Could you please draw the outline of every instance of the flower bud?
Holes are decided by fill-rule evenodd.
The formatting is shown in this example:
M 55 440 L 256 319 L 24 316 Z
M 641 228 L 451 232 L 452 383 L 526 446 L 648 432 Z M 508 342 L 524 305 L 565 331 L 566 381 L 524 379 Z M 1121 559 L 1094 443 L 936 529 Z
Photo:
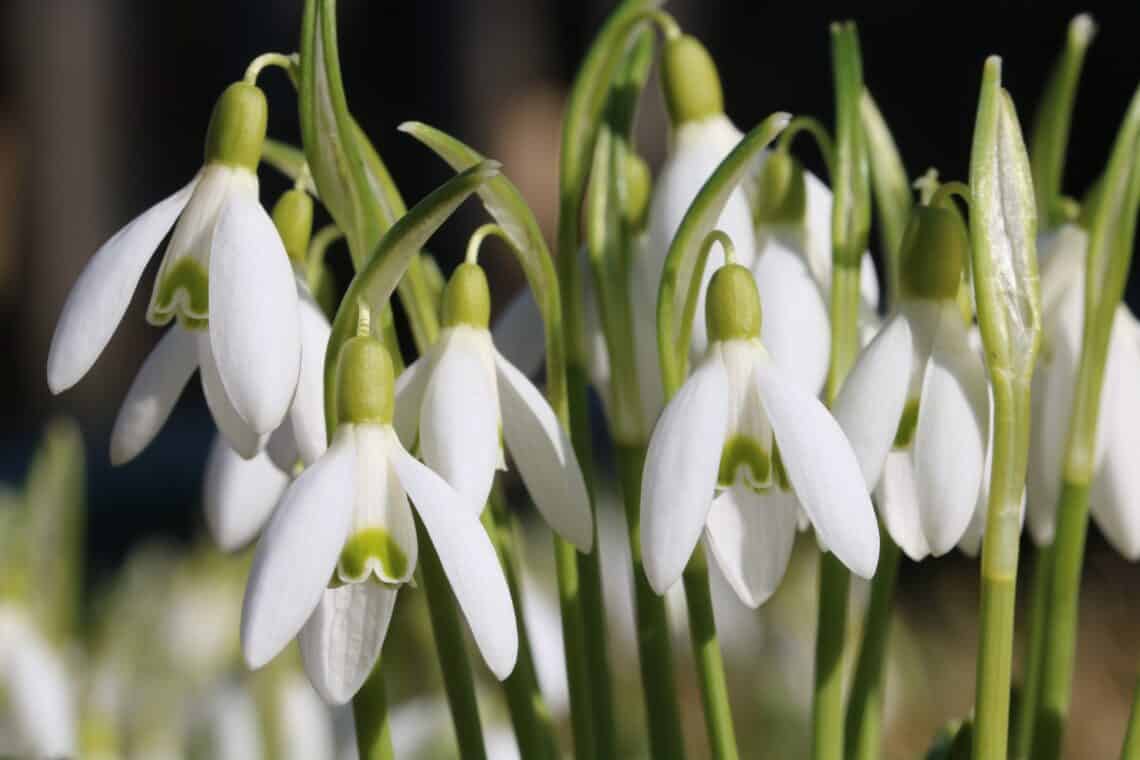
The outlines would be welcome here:
M 226 88 L 215 104 L 208 127 L 205 148 L 205 163 L 216 162 L 255 171 L 260 161 L 267 127 L 267 101 L 261 89 L 254 85 L 239 81 Z
M 756 196 L 755 222 L 759 225 L 799 225 L 804 220 L 806 211 L 806 185 L 803 169 L 799 162 L 785 151 L 777 150 L 768 157 L 760 173 Z
M 662 78 L 666 102 L 672 123 L 676 125 L 697 121 L 722 113 L 724 109 L 722 88 L 716 66 L 704 45 L 695 38 L 688 35 L 683 35 L 666 42 L 662 55 Z
M 903 297 L 932 300 L 955 299 L 959 291 L 964 264 L 970 253 L 967 232 L 959 216 L 953 211 L 947 209 L 920 205 L 913 210 L 904 234 L 900 252 L 900 286 Z
M 752 339 L 760 336 L 762 314 L 759 293 L 751 272 L 743 266 L 729 263 L 717 270 L 709 283 L 706 301 L 706 323 L 710 342 L 738 339 Z
M 392 361 L 387 350 L 381 342 L 370 336 L 357 336 L 347 340 L 341 349 L 337 367 L 337 417 L 340 422 L 353 424 L 358 423 L 390 424 L 393 416 L 395 375 Z
M 642 158 L 631 151 L 625 151 L 624 156 L 624 182 L 623 213 L 627 222 L 636 230 L 644 229 L 648 210 L 652 184 L 650 171 L 647 164 Z
M 477 264 L 466 262 L 457 267 L 444 289 L 442 307 L 442 324 L 444 328 L 464 325 L 484 329 L 488 329 L 490 312 L 490 296 L 488 283 L 483 269 Z
M 311 197 L 304 190 L 292 189 L 281 195 L 272 212 L 272 218 L 291 261 L 296 267 L 304 265 L 312 231 L 314 207 Z

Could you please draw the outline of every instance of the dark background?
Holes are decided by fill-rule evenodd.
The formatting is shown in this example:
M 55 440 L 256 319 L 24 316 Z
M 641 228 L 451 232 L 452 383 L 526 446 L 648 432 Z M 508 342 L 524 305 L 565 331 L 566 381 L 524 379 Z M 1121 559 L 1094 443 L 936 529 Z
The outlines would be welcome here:
M 201 532 L 200 481 L 212 426 L 197 383 L 192 383 L 171 420 L 151 448 L 124 469 L 107 465 L 108 434 L 122 396 L 158 333 L 142 317 L 153 274 L 149 274 L 109 349 L 84 381 L 58 399 L 47 394 L 44 366 L 50 338 L 66 293 L 96 247 L 136 214 L 182 185 L 199 167 L 205 127 L 214 98 L 261 51 L 295 49 L 301 0 L 230 2 L 219 0 L 7 0 L 0 14 L 0 367 L 0 480 L 20 481 L 39 432 L 49 415 L 78 416 L 88 444 L 90 504 L 87 562 L 93 578 L 114 567 L 133 543 L 156 532 L 184 538 Z M 859 24 L 866 82 L 888 120 L 912 178 L 935 166 L 943 179 L 965 179 L 982 61 L 991 52 L 1004 56 L 1004 79 L 1028 132 L 1041 90 L 1074 12 L 1091 10 L 1100 30 L 1088 56 L 1077 104 L 1064 190 L 1078 197 L 1102 168 L 1120 118 L 1140 77 L 1140 2 L 1071 6 L 1036 2 L 932 3 L 706 2 L 687 0 L 666 5 L 685 28 L 705 41 L 721 69 L 729 115 L 745 130 L 776 109 L 813 115 L 831 124 L 833 109 L 827 24 L 850 17 Z M 411 117 L 439 126 L 501 161 L 528 198 L 549 236 L 554 226 L 559 116 L 568 83 L 611 3 L 552 0 L 422 1 L 341 0 L 341 56 L 349 102 L 411 203 L 450 175 L 432 154 L 394 129 Z M 270 98 L 270 135 L 297 143 L 295 98 L 283 74 L 272 69 L 261 80 Z M 639 126 L 640 146 L 654 164 L 661 162 L 667 139 L 659 92 L 651 85 Z M 431 244 L 447 270 L 459 259 L 466 236 L 482 217 L 470 203 Z M 1111 586 L 1129 583 L 1137 576 L 1094 535 L 1090 556 Z M 506 256 L 490 258 L 499 307 L 521 279 Z M 904 569 L 904 590 L 921 601 L 936 562 Z M 262 170 L 262 201 L 269 206 L 287 183 L 270 169 Z M 797 150 L 808 165 L 820 170 L 818 155 L 804 142 Z M 340 249 L 332 254 L 344 278 L 348 255 Z M 953 558 L 965 579 L 973 564 Z M 1138 280 L 1133 276 L 1129 293 L 1134 304 Z

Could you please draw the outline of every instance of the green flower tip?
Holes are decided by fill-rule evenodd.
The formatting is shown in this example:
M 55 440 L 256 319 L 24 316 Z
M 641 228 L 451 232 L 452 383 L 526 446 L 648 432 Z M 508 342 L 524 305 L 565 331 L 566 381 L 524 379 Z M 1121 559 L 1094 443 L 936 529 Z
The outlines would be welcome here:
M 292 189 L 283 193 L 272 210 L 272 218 L 291 261 L 298 267 L 304 264 L 312 232 L 314 205 L 311 197 L 304 190 Z
M 340 351 L 337 370 L 337 417 L 343 423 L 363 423 L 390 424 L 393 416 L 395 375 L 392 360 L 383 344 L 371 336 L 357 336 L 346 341 Z
M 723 94 L 716 66 L 704 45 L 692 36 L 682 35 L 666 42 L 662 56 L 662 80 L 667 107 L 673 124 L 677 125 L 701 120 L 724 112 Z
M 746 481 L 757 487 L 769 484 L 772 477 L 772 459 L 755 439 L 744 435 L 734 435 L 724 445 L 718 470 L 718 485 L 727 489 L 735 483 L 737 470 L 742 467 L 747 470 Z
M 376 567 L 381 578 L 394 580 L 404 577 L 407 573 L 409 562 L 406 554 L 387 530 L 379 527 L 372 527 L 357 531 L 350 536 L 341 553 L 338 565 L 338 579 L 344 582 L 359 582 L 365 580 L 370 570 Z
M 706 301 L 706 323 L 710 342 L 738 339 L 751 339 L 760 337 L 762 314 L 759 294 L 751 272 L 747 268 L 737 264 L 729 263 L 717 270 L 710 281 Z
M 942 208 L 921 206 L 914 209 L 903 237 L 900 254 L 900 284 L 903 296 L 912 298 L 932 300 L 952 299 L 957 297 L 964 265 L 970 254 L 969 240 L 964 224 L 954 211 Z
M 254 85 L 238 81 L 226 88 L 215 104 L 208 127 L 205 148 L 205 159 L 207 163 L 216 162 L 255 171 L 260 161 L 267 128 L 267 101 L 261 89 Z
M 623 169 L 624 173 L 624 181 L 623 212 L 626 220 L 634 230 L 640 230 L 645 227 L 652 185 L 651 174 L 647 163 L 639 156 L 632 152 L 626 152 Z
M 463 325 L 484 329 L 488 329 L 490 313 L 490 296 L 488 283 L 483 269 L 477 263 L 465 262 L 457 267 L 444 289 L 442 300 L 442 323 L 445 328 Z
M 768 157 L 759 175 L 756 196 L 755 216 L 757 225 L 797 225 L 803 222 L 806 211 L 806 184 L 803 169 L 797 160 L 785 151 L 777 150 Z

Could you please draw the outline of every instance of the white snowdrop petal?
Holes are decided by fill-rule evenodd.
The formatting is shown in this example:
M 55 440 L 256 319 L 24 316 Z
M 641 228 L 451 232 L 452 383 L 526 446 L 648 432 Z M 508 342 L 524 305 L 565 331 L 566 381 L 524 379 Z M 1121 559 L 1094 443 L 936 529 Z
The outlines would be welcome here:
M 192 729 L 191 745 L 208 749 L 209 757 L 219 760 L 258 760 L 264 756 L 262 729 L 256 705 L 250 694 L 233 684 L 226 684 L 203 696 L 203 714 L 198 718 L 199 724 Z
M 14 733 L 7 738 L 16 741 L 16 747 L 31 757 L 75 757 L 77 748 L 77 707 L 72 685 L 64 660 L 24 621 L 0 610 L 0 688 L 5 694 L 5 726 Z
M 500 453 L 498 405 L 493 377 L 489 375 L 479 354 L 479 346 L 470 341 L 466 333 L 455 333 L 446 338 L 425 389 L 420 420 L 420 448 L 423 461 L 465 498 L 470 509 L 477 515 L 481 513 L 489 495 Z
M 858 460 L 868 488 L 873 490 L 878 483 L 884 462 L 893 445 L 906 402 L 914 358 L 912 335 L 907 318 L 895 314 L 859 356 L 842 386 L 834 404 L 834 415 L 849 440 Z
M 284 424 L 266 438 L 264 450 L 270 460 L 278 469 L 287 474 L 292 474 L 298 464 L 302 462 L 297 443 L 293 433 L 293 426 L 289 424 Z
M 124 227 L 102 246 L 91 259 L 68 295 L 53 337 L 48 358 L 48 385 L 53 393 L 61 393 L 79 381 L 90 369 L 106 346 L 125 313 L 143 272 L 158 246 L 188 202 L 198 181 L 197 177 L 177 192 L 149 209 Z
M 405 451 L 393 438 L 391 461 L 400 481 L 410 497 L 436 550 L 446 575 L 482 656 L 500 682 L 513 672 L 518 652 L 518 638 L 514 608 L 508 586 L 493 545 L 478 518 L 464 503 L 463 499 L 437 475 Z
M 290 674 L 284 678 L 278 692 L 278 708 L 275 722 L 279 732 L 277 745 L 282 753 L 282 760 L 309 760 L 313 758 L 336 758 L 336 741 L 332 714 L 305 677 L 298 674 Z
M 403 554 L 403 563 L 396 559 L 388 568 L 377 556 L 366 560 L 365 572 L 374 572 L 383 582 L 400 583 L 410 581 L 418 560 L 418 542 L 414 518 L 408 503 L 408 497 L 392 467 L 391 456 L 395 437 L 390 428 L 375 424 L 358 424 L 353 427 L 357 458 L 355 500 L 351 533 L 379 528 L 384 531 L 394 544 Z M 362 580 L 344 576 L 343 580 Z
M 254 195 L 234 190 L 229 195 L 218 219 L 209 258 L 209 334 L 222 383 L 238 414 L 259 434 L 268 433 L 280 426 L 295 395 L 301 364 L 301 331 L 297 292 L 292 269 L 277 229 Z
M 987 413 L 986 384 L 981 359 L 969 347 L 966 327 L 952 302 L 944 307 L 935 336 L 932 352 L 924 372 L 913 450 L 920 523 L 932 554 L 938 557 L 954 548 L 966 530 L 976 506 L 984 463 L 986 437 L 983 429 Z
M 301 631 L 299 641 L 305 671 L 318 694 L 329 704 L 338 705 L 346 703 L 358 692 L 379 658 L 393 612 L 399 587 L 369 580 L 324 590 L 318 605 Z
M 919 505 L 911 450 L 898 450 L 888 452 L 882 468 L 882 473 L 876 492 L 876 500 L 884 526 L 891 538 L 911 560 L 918 562 L 929 556 L 930 550 L 919 520 Z
M 544 322 L 538 305 L 530 288 L 524 285 L 516 294 L 495 320 L 491 328 L 494 345 L 509 361 L 527 376 L 533 377 L 541 371 L 545 356 L 545 341 Z
M 235 410 L 222 383 L 216 363 L 208 333 L 199 331 L 197 335 L 199 372 L 204 396 L 216 425 L 231 447 L 244 458 L 252 458 L 261 448 L 263 440 Z
M 395 389 L 395 403 L 393 417 L 393 426 L 402 444 L 408 448 L 414 448 L 417 438 L 424 394 L 433 369 L 434 361 L 432 354 L 435 349 L 434 345 L 428 353 L 421 356 L 404 370 L 396 380 Z
M 840 426 L 818 399 L 798 387 L 767 359 L 760 357 L 756 363 L 755 379 L 764 408 L 770 421 L 787 476 L 800 503 L 809 516 L 823 544 L 857 575 L 868 579 L 874 574 L 879 554 L 879 532 L 865 480 L 856 457 Z
M 679 579 L 703 531 L 713 497 L 721 455 L 727 431 L 729 382 L 726 370 L 717 353 L 713 353 L 695 371 L 665 408 L 650 439 L 643 473 L 641 493 L 641 540 L 646 576 L 654 591 L 662 595 Z
M 806 390 L 816 394 L 822 389 L 827 373 L 830 349 L 830 331 L 827 307 L 819 288 L 802 258 L 774 237 L 770 237 L 757 257 L 753 270 L 760 297 L 763 317 L 761 340 L 775 361 Z
M 328 446 L 324 410 L 324 374 L 325 354 L 331 331 L 329 322 L 303 282 L 297 279 L 297 288 L 299 300 L 301 355 L 300 371 L 296 391 L 289 412 L 289 421 L 300 458 L 307 465 L 315 462 Z
M 1108 434 L 1101 463 L 1093 479 L 1090 497 L 1091 514 L 1108 542 L 1129 561 L 1140 559 L 1140 469 L 1137 465 L 1136 455 L 1140 450 L 1140 340 L 1135 320 L 1124 306 L 1124 313 L 1118 312 L 1113 327 L 1106 370 L 1105 389 L 1106 397 L 1102 402 L 1098 427 L 1106 427 Z
M 544 397 L 525 376 L 500 355 L 495 353 L 495 362 L 502 413 L 503 435 L 521 477 L 537 508 L 551 528 L 584 552 L 590 551 L 593 544 L 593 522 L 588 491 L 569 436 Z
M 145 361 L 130 388 L 117 417 L 111 435 L 110 458 L 113 465 L 122 465 L 132 460 L 148 446 L 164 425 L 182 392 L 197 367 L 198 361 L 194 335 L 175 326 L 165 334 Z
M 797 531 L 798 505 L 793 495 L 775 488 L 761 494 L 739 485 L 723 491 L 712 503 L 706 526 L 707 542 L 727 581 L 745 605 L 755 608 L 762 604 L 776 591 L 786 571 Z
M 267 454 L 263 452 L 250 459 L 244 459 L 230 447 L 222 436 L 216 436 L 207 460 L 203 499 L 207 526 L 213 539 L 223 551 L 235 551 L 247 545 L 259 534 L 288 485 L 289 477 L 271 462 Z
M 261 667 L 276 655 L 300 630 L 321 599 L 348 534 L 352 510 L 357 460 L 351 428 L 343 426 L 326 454 L 301 474 L 288 489 L 259 541 L 251 568 L 242 611 L 241 639 L 244 658 L 251 668 Z

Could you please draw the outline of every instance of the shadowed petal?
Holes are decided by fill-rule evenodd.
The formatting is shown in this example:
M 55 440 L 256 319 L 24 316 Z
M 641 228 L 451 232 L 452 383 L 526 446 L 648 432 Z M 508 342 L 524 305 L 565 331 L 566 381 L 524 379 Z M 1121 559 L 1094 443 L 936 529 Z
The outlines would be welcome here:
M 798 505 L 793 495 L 775 488 L 760 495 L 744 486 L 735 486 L 721 493 L 713 502 L 709 512 L 706 530 L 708 544 L 727 581 L 745 605 L 755 608 L 764 603 L 777 589 L 786 571 L 797 531 Z
M 214 540 L 223 551 L 235 551 L 247 545 L 259 534 L 289 484 L 289 477 L 272 463 L 264 451 L 248 461 L 232 450 L 223 437 L 216 436 L 207 461 L 203 499 L 205 504 L 206 523 Z

